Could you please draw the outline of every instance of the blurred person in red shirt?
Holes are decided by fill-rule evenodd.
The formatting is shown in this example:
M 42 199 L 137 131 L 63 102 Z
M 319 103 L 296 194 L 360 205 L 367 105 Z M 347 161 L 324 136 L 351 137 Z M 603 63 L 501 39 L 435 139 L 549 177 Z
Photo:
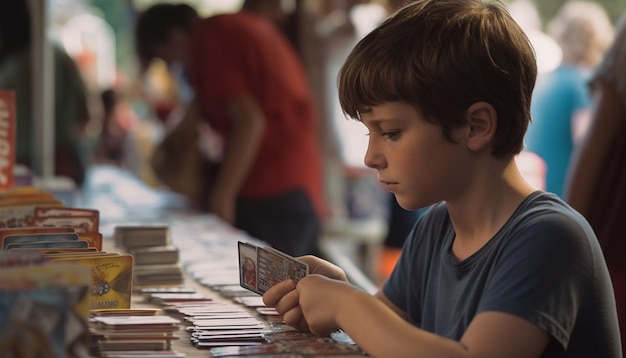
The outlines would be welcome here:
M 224 141 L 223 155 L 218 170 L 212 173 L 205 208 L 225 221 L 293 256 L 317 252 L 321 216 L 324 212 L 320 155 L 317 138 L 317 117 L 305 73 L 294 50 L 275 25 L 266 17 L 248 9 L 254 2 L 246 1 L 241 11 L 231 14 L 223 14 L 201 19 L 194 9 L 184 4 L 157 4 L 142 12 L 137 20 L 136 37 L 139 57 L 144 65 L 154 58 L 160 58 L 170 65 L 177 64 L 182 65 L 203 116 Z

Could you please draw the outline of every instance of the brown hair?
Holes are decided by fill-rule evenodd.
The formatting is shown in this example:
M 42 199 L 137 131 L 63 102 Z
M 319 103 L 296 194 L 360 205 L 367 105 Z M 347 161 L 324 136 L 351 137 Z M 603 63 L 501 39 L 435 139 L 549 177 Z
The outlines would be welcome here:
M 502 3 L 476 0 L 423 0 L 411 3 L 401 9 L 358 43 L 349 56 L 341 69 L 338 80 L 340 103 L 345 114 L 356 119 L 376 105 L 391 101 L 401 101 L 411 104 L 431 122 L 439 124 L 446 139 L 451 141 L 451 128 L 465 124 L 465 111 L 475 102 L 484 101 L 494 105 L 498 118 L 492 153 L 495 157 L 518 154 L 523 146 L 523 138 L 530 119 L 530 103 L 537 73 L 534 52 L 524 32 L 512 18 Z

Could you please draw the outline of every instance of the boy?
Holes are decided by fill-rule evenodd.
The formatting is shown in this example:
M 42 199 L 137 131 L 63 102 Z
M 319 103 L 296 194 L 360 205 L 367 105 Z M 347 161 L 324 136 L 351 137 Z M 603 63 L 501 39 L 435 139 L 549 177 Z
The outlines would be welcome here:
M 500 2 L 487 3 L 477 0 L 423 0 L 407 5 L 361 41 L 346 60 L 339 77 L 340 102 L 346 114 L 363 122 L 370 134 L 365 163 L 378 171 L 379 181 L 394 194 L 402 207 L 412 210 L 433 205 L 417 222 L 390 277 L 374 297 L 348 284 L 344 273 L 332 264 L 310 256 L 302 258 L 310 265 L 311 274 L 298 282 L 284 281 L 264 294 L 264 303 L 277 309 L 288 324 L 323 335 L 340 328 L 347 332 L 363 350 L 376 357 L 620 357 L 620 346 L 613 293 L 605 263 L 594 233 L 584 219 L 554 195 L 532 189 L 521 177 L 513 157 L 520 152 L 529 117 L 530 99 L 536 76 L 534 53 L 525 35 Z

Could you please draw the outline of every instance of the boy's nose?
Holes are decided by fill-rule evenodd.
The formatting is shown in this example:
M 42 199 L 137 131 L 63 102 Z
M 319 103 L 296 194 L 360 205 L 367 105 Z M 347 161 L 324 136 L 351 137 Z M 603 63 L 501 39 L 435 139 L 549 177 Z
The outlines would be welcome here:
M 384 157 L 381 153 L 377 151 L 370 145 L 369 145 L 366 152 L 364 159 L 364 164 L 368 167 L 374 169 L 383 169 L 386 165 L 386 161 Z

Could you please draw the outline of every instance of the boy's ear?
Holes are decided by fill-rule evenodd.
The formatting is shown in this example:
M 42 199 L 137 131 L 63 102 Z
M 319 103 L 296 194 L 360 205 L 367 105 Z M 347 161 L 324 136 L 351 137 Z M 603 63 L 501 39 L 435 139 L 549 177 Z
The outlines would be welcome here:
M 491 145 L 494 136 L 495 136 L 497 125 L 497 114 L 495 108 L 490 104 L 486 102 L 476 102 L 469 107 L 466 114 L 467 116 L 467 125 L 466 140 L 468 148 L 473 151 L 479 151 Z

